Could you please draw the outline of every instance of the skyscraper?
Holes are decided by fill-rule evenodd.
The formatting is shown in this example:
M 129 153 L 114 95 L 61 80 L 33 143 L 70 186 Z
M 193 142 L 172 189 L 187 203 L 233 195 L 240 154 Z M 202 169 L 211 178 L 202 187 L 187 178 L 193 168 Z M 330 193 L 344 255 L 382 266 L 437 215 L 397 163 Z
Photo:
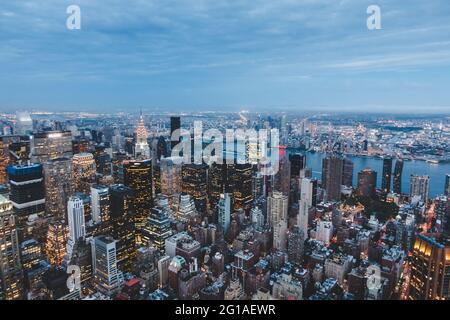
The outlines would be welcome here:
M 450 298 L 450 245 L 431 236 L 419 234 L 414 244 L 411 261 L 411 275 L 409 287 L 409 293 L 408 298 L 411 300 L 430 300 L 441 299 L 446 300 Z
M 300 196 L 300 200 L 301 200 L 305 201 L 308 205 L 310 207 L 315 207 L 317 203 L 317 180 L 315 179 L 302 178 L 300 181 L 300 186 L 301 191 Z
M 170 222 L 168 213 L 167 208 L 157 206 L 152 208 L 146 224 L 142 231 L 142 236 L 143 244 L 147 246 L 152 245 L 161 250 L 165 248 L 165 240 L 172 235 L 172 231 L 170 227 Z
M 343 160 L 343 165 L 342 180 L 342 184 L 345 186 L 349 187 L 353 186 L 353 171 L 354 165 L 352 161 L 348 158 L 346 156 Z
M 0 288 L 3 292 L 6 300 L 17 300 L 23 298 L 23 275 L 20 260 L 20 256 L 17 231 L 14 214 L 13 213 L 13 206 L 11 202 L 1 195 L 0 196 L 0 280 Z
M 93 239 L 92 244 L 92 264 L 94 283 L 96 288 L 101 292 L 107 295 L 111 295 L 117 292 L 120 288 L 123 278 L 121 271 L 118 269 L 117 260 L 116 242 L 113 238 L 105 236 L 100 236 Z
M 61 221 L 56 220 L 49 223 L 46 242 L 45 247 L 45 252 L 47 256 L 49 263 L 54 266 L 60 266 L 64 261 L 65 256 L 67 251 L 68 233 L 68 229 L 66 224 Z
M 31 142 L 32 152 L 32 156 L 31 160 L 36 163 L 44 163 L 50 160 L 63 157 L 71 158 L 73 154 L 72 147 L 72 135 L 70 131 L 50 131 L 46 132 L 35 133 L 32 138 Z
M 89 193 L 91 185 L 95 183 L 96 173 L 96 166 L 95 162 L 94 157 L 91 153 L 80 153 L 74 155 L 72 161 L 73 178 L 74 182 L 74 188 L 75 192 Z
M 268 198 L 268 205 L 267 209 L 268 215 L 268 222 L 270 226 L 275 227 L 281 219 L 282 220 L 287 221 L 288 213 L 288 197 L 280 192 L 273 192 Z
M 171 117 L 170 118 L 170 123 L 171 143 L 171 150 L 173 150 L 176 145 L 180 142 L 180 133 L 176 134 L 176 130 L 180 130 L 181 126 L 181 124 L 180 117 L 173 116 Z
M 410 196 L 412 197 L 416 196 L 420 196 L 421 200 L 425 202 L 429 201 L 428 200 L 429 195 L 429 191 L 430 177 L 426 175 L 425 176 L 411 175 L 410 180 Z
M 342 174 L 343 170 L 343 162 L 342 158 L 336 155 L 330 155 L 323 159 L 322 166 L 322 187 L 325 191 L 326 195 L 325 197 L 327 201 L 340 201 L 341 197 Z
M 383 169 L 382 184 L 381 188 L 383 193 L 386 194 L 390 192 L 391 190 L 391 186 L 392 168 L 393 162 L 392 158 L 386 158 L 384 159 L 383 160 Z
M 208 166 L 205 164 L 198 165 L 194 164 L 184 164 L 182 167 L 182 192 L 187 194 L 191 196 L 194 200 L 197 211 L 203 216 L 206 212 L 207 208 L 208 192 L 208 182 L 207 180 Z
M 399 194 L 401 194 L 402 190 L 402 177 L 403 167 L 404 165 L 403 160 L 399 159 L 396 162 L 394 170 L 393 185 L 394 189 L 394 193 Z
M 93 185 L 91 188 L 91 200 L 92 218 L 94 223 L 98 223 L 105 222 L 109 221 L 110 217 L 110 201 L 109 190 L 107 186 L 97 185 Z
M 253 200 L 252 187 L 252 173 L 253 173 L 251 164 L 236 164 L 235 169 L 233 173 L 233 183 L 232 181 L 234 187 L 233 192 L 233 210 L 243 209 L 248 213 L 251 208 L 251 204 Z
M 80 239 L 84 239 L 86 233 L 84 211 L 84 205 L 82 199 L 75 197 L 71 197 L 69 200 L 67 205 L 69 234 L 68 244 L 68 248 L 69 256 L 72 252 L 73 247 L 76 241 Z
M 444 193 L 446 196 L 450 196 L 450 174 L 447 174 L 445 180 L 445 188 Z
M 150 150 L 147 139 L 148 137 L 148 133 L 145 124 L 143 116 L 141 112 L 135 134 L 136 135 L 135 152 L 135 157 L 138 158 L 148 159 L 150 156 Z
M 9 166 L 7 170 L 9 178 L 10 190 L 10 200 L 13 206 L 14 212 L 18 219 L 18 224 L 21 229 L 24 223 L 30 215 L 43 215 L 45 210 L 44 180 L 43 176 L 42 165 L 38 164 L 30 164 L 28 165 L 17 165 Z
M 218 216 L 219 226 L 223 232 L 224 235 L 227 234 L 230 226 L 231 218 L 231 197 L 229 193 L 226 193 L 221 195 L 218 205 Z
M 58 158 L 47 161 L 44 165 L 46 209 L 46 213 L 55 217 L 64 218 L 66 217 L 67 202 L 70 196 L 72 196 L 74 192 L 72 174 L 72 161 L 68 158 Z
M 302 265 L 303 261 L 303 250 L 304 246 L 305 236 L 303 232 L 298 226 L 294 226 L 292 230 L 289 232 L 288 237 L 288 259 L 293 263 L 298 265 Z
M 369 168 L 365 168 L 367 169 L 364 169 L 358 173 L 358 179 L 357 194 L 361 196 L 370 197 L 374 197 L 376 193 L 377 172 Z
M 140 243 L 140 231 L 145 225 L 148 217 L 150 213 L 150 209 L 153 205 L 152 188 L 152 161 L 148 159 L 147 160 L 133 161 L 123 161 L 124 175 L 124 184 L 133 190 L 134 194 L 134 220 L 137 232 L 136 236 L 137 243 Z

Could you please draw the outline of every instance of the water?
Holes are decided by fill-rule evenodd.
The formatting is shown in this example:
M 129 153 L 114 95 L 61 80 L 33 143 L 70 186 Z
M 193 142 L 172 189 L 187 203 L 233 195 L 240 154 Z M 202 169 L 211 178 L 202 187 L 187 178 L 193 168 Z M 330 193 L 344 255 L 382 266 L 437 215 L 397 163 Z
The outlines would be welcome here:
M 434 164 L 423 161 L 404 161 L 404 165 L 402 179 L 402 193 L 409 193 L 410 189 L 410 174 L 423 175 L 430 175 L 430 198 L 444 193 L 445 183 L 445 178 L 446 174 L 450 174 L 450 163 L 444 163 Z M 357 183 L 357 175 L 359 171 L 366 168 L 370 168 L 377 171 L 377 187 L 381 189 L 381 185 L 383 166 L 383 160 L 379 158 L 348 156 L 354 163 L 353 178 L 353 186 L 356 187 Z M 321 179 L 322 164 L 322 160 L 326 155 L 323 153 L 308 153 L 306 155 L 307 166 L 313 169 L 313 178 Z M 393 171 L 395 166 L 395 159 L 393 162 Z

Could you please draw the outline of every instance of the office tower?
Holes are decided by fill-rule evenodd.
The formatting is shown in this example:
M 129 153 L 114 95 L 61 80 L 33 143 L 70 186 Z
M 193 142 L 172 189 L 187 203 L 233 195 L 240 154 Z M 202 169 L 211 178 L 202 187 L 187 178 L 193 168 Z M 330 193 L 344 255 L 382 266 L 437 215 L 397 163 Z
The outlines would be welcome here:
M 29 113 L 25 111 L 17 111 L 16 114 L 15 134 L 26 135 L 31 134 L 33 131 L 33 122 L 31 117 Z
M 315 179 L 303 178 L 301 179 L 300 180 L 300 200 L 301 200 L 305 201 L 308 205 L 310 207 L 315 207 L 317 203 L 317 180 Z
M 253 200 L 252 187 L 252 164 L 236 164 L 234 168 L 233 176 L 233 180 L 232 184 L 234 185 L 233 196 L 233 210 L 242 209 L 248 213 L 251 208 L 251 204 Z
M 18 300 L 23 298 L 23 275 L 20 260 L 20 256 L 17 229 L 15 219 L 13 212 L 13 206 L 11 202 L 1 195 L 0 196 L 0 280 L 1 278 L 0 287 L 6 300 Z
M 145 125 L 143 116 L 141 112 L 138 124 L 136 129 L 135 136 L 136 134 L 135 153 L 135 157 L 138 158 L 148 159 L 150 156 L 150 150 L 147 139 L 148 137 L 148 133 Z
M 218 216 L 219 226 L 223 232 L 224 236 L 228 233 L 230 225 L 231 219 L 231 197 L 229 193 L 224 193 L 226 194 L 222 194 L 218 204 Z
M 9 153 L 8 142 L 4 141 L 3 137 L 0 137 L 0 185 L 8 183 L 7 182 L 7 168 L 10 163 L 10 158 Z
M 303 200 L 299 200 L 299 212 L 297 218 L 297 225 L 300 231 L 303 234 L 305 241 L 308 237 L 308 232 L 309 214 L 309 210 L 310 206 L 309 206 L 307 201 Z
M 152 208 L 146 224 L 142 231 L 142 239 L 143 245 L 148 246 L 152 245 L 158 249 L 163 250 L 165 246 L 165 240 L 170 237 L 172 233 L 168 211 L 168 208 L 156 206 Z
M 221 194 L 226 193 L 232 193 L 234 188 L 232 184 L 232 178 L 234 170 L 234 165 L 221 164 L 213 163 L 210 167 L 208 175 L 209 205 L 211 210 L 215 210 L 220 199 Z
M 175 158 L 169 157 L 171 158 L 167 158 L 161 159 L 160 175 L 161 179 L 161 193 L 166 196 L 171 197 L 177 196 L 181 191 L 182 187 L 181 164 L 176 163 Z
M 95 224 L 99 223 L 103 223 L 109 221 L 110 217 L 110 202 L 109 187 L 102 185 L 93 185 L 91 188 L 91 201 L 92 219 Z
M 123 276 L 117 265 L 117 257 L 116 242 L 113 238 L 105 236 L 94 237 L 92 244 L 92 265 L 94 284 L 99 291 L 107 295 L 111 295 L 117 292 L 120 288 L 121 284 L 123 281 Z
M 291 169 L 290 174 L 291 178 L 298 179 L 300 176 L 300 171 L 306 167 L 306 158 L 304 155 L 297 153 L 293 154 L 289 154 L 289 160 L 291 164 Z
M 132 189 L 134 193 L 134 220 L 136 228 L 136 240 L 139 245 L 140 241 L 140 231 L 145 225 L 150 212 L 150 208 L 153 206 L 152 187 L 152 161 L 148 159 L 149 160 L 131 161 L 124 161 L 123 165 L 124 169 L 124 185 Z
M 178 206 L 175 212 L 174 217 L 177 222 L 179 221 L 188 224 L 195 225 L 199 220 L 198 213 L 196 209 L 194 200 L 187 194 L 181 194 L 179 199 Z M 168 207 L 168 203 L 163 206 Z
M 298 265 L 302 265 L 303 261 L 303 255 L 305 236 L 304 231 L 301 230 L 298 226 L 294 226 L 292 230 L 288 233 L 288 257 L 289 261 L 293 263 Z
M 273 245 L 274 249 L 281 251 L 286 251 L 287 243 L 287 221 L 285 220 L 279 220 L 273 227 Z
M 343 160 L 343 164 L 342 181 L 342 185 L 349 187 L 352 187 L 353 185 L 353 171 L 354 165 L 352 161 L 348 158 L 346 156 Z
M 257 207 L 253 207 L 255 208 L 252 208 L 250 213 L 251 219 L 252 222 L 257 229 L 263 227 L 265 223 L 264 218 L 264 216 L 261 209 Z
M 411 262 L 411 273 L 408 298 L 411 300 L 448 300 L 450 297 L 450 288 L 449 284 L 450 280 L 450 244 L 439 240 L 428 235 L 419 234 L 416 239 L 413 248 Z
M 444 193 L 446 196 L 450 196 L 450 174 L 447 174 L 445 180 L 445 188 Z
M 207 207 L 208 193 L 208 183 L 207 179 L 208 175 L 208 166 L 205 164 L 198 165 L 194 164 L 182 164 L 182 170 L 181 174 L 182 178 L 182 192 L 187 194 L 191 196 L 194 200 L 197 211 L 202 215 L 206 214 Z
M 68 265 L 77 265 L 80 269 L 80 280 L 82 288 L 89 287 L 91 286 L 92 272 L 92 244 L 88 241 L 77 241 L 72 248 L 72 252 L 70 260 L 68 260 Z
M 376 194 L 376 192 L 377 172 L 369 168 L 365 168 L 367 169 L 364 169 L 358 173 L 358 179 L 357 194 L 360 196 L 370 197 L 374 197 Z
M 45 185 L 46 213 L 55 217 L 61 218 L 65 218 L 66 214 L 67 204 L 69 197 L 73 195 L 74 191 L 73 187 L 72 170 L 72 161 L 68 158 L 57 158 L 45 162 L 43 167 L 44 169 Z
M 70 131 L 51 131 L 45 132 L 35 133 L 32 138 L 31 142 L 32 154 L 31 158 L 32 162 L 39 163 L 43 164 L 49 160 L 64 157 L 71 158 L 73 154 L 72 149 L 72 135 Z
M 268 215 L 268 224 L 273 227 L 277 225 L 280 220 L 287 221 L 288 215 L 288 197 L 280 192 L 273 192 L 268 198 L 268 205 L 267 209 Z
M 27 272 L 36 269 L 39 265 L 41 261 L 42 257 L 42 252 L 40 243 L 34 239 L 30 239 L 25 241 L 20 244 L 20 252 L 22 267 L 26 273 Z
M 173 150 L 176 145 L 180 142 L 180 132 L 178 131 L 178 135 L 175 131 L 178 130 L 180 130 L 181 126 L 181 124 L 180 117 L 177 117 L 174 116 L 170 117 L 170 122 L 171 142 L 171 150 Z
M 399 159 L 396 162 L 394 170 L 393 183 L 393 188 L 394 193 L 399 194 L 401 194 L 402 190 L 402 177 L 403 167 L 404 165 L 403 160 Z
M 341 199 L 342 171 L 343 173 L 343 160 L 339 156 L 335 155 L 330 155 L 323 159 L 322 166 L 322 187 L 326 192 L 325 199 L 328 201 L 340 201 Z
M 83 200 L 77 197 L 71 197 L 68 202 L 67 207 L 68 222 L 69 234 L 67 250 L 69 257 L 71 256 L 73 248 L 76 242 L 81 239 L 84 239 L 86 234 L 84 208 Z
M 89 193 L 91 185 L 95 183 L 96 173 L 96 166 L 95 162 L 94 157 L 91 153 L 80 153 L 74 155 L 72 161 L 73 178 L 74 182 L 74 188 L 75 192 Z
M 291 165 L 289 159 L 286 157 L 282 157 L 279 161 L 279 168 L 278 172 L 274 175 L 271 176 L 272 180 L 272 190 L 270 191 L 277 191 L 281 192 L 286 195 L 289 195 L 290 193 L 291 180 L 290 179 Z
M 425 202 L 429 201 L 428 200 L 429 195 L 429 191 L 430 177 L 426 175 L 425 176 L 411 175 L 410 180 L 410 194 L 411 198 L 415 196 L 420 196 L 421 200 Z
M 161 166 L 160 162 L 157 163 L 153 162 L 152 174 L 153 178 L 153 183 L 154 189 L 153 191 L 154 195 L 157 195 L 161 193 Z
M 120 270 L 131 270 L 131 263 L 135 256 L 136 252 L 136 234 L 133 216 L 134 212 L 133 205 L 134 201 L 133 190 L 130 188 L 123 185 L 114 185 L 109 188 L 110 198 L 110 212 L 111 234 L 117 242 L 117 259 Z
M 330 243 L 333 233 L 333 229 L 332 222 L 330 221 L 321 220 L 317 223 L 316 234 L 316 239 L 323 242 L 328 246 Z
M 253 200 L 257 200 L 266 195 L 265 180 L 265 176 L 263 175 L 259 172 L 258 172 L 252 176 L 252 188 Z
M 383 159 L 383 169 L 382 184 L 381 188 L 383 193 L 388 194 L 391 190 L 391 183 L 392 171 L 393 159 L 391 158 L 387 158 Z
M 93 154 L 95 161 L 97 175 L 98 174 L 102 176 L 108 176 L 112 174 L 112 149 L 102 144 L 103 145 L 99 145 L 95 146 L 95 150 L 94 150 Z
M 72 148 L 73 154 L 77 154 L 82 153 L 89 152 L 90 146 L 90 141 L 86 138 L 77 138 L 72 141 Z M 72 131 L 72 136 L 76 136 L 73 133 Z
M 68 238 L 68 230 L 67 225 L 62 221 L 58 221 L 56 220 L 49 223 L 46 242 L 45 247 L 45 252 L 47 256 L 49 263 L 53 266 L 61 266 L 64 260 L 66 253 Z
M 30 215 L 36 215 L 41 216 L 44 214 L 45 208 L 44 181 L 42 169 L 42 165 L 38 164 L 30 164 L 26 165 L 17 165 L 9 166 L 7 170 L 9 178 L 10 190 L 10 194 L 9 198 L 12 203 L 14 212 L 18 220 L 17 222 L 20 229 L 24 228 L 24 224 Z

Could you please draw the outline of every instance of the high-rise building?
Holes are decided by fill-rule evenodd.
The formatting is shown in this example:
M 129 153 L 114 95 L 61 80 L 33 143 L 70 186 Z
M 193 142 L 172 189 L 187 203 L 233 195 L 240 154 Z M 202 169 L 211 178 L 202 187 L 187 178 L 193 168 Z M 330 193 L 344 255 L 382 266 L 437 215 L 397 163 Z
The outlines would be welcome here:
M 224 193 L 226 194 L 222 194 L 218 204 L 218 216 L 219 226 L 223 232 L 223 234 L 227 234 L 230 226 L 231 218 L 231 197 L 229 193 Z
M 118 291 L 123 281 L 123 276 L 118 267 L 116 246 L 116 242 L 113 238 L 105 236 L 100 236 L 93 239 L 92 244 L 92 266 L 94 283 L 96 288 L 101 292 L 107 295 L 112 295 Z
M 20 261 L 20 257 L 18 237 L 14 214 L 13 213 L 13 206 L 11 202 L 1 195 L 0 196 L 0 281 L 0 290 L 3 291 L 4 298 L 7 300 L 18 300 L 23 298 L 23 275 Z
M 304 231 L 301 230 L 298 226 L 294 226 L 292 230 L 289 232 L 288 237 L 288 257 L 289 261 L 295 264 L 300 265 L 303 263 L 303 256 L 305 236 Z
M 31 160 L 35 163 L 41 163 L 43 164 L 49 160 L 64 157 L 71 158 L 73 154 L 72 147 L 72 135 L 70 131 L 49 131 L 45 132 L 35 133 L 32 138 L 31 142 L 32 152 L 32 156 Z
M 136 137 L 135 150 L 135 154 L 136 158 L 141 158 L 148 159 L 150 156 L 150 149 L 148 143 L 148 133 L 145 124 L 143 116 L 141 112 L 138 124 L 135 133 Z
M 358 179 L 357 194 L 361 196 L 370 197 L 374 197 L 376 193 L 377 172 L 369 168 L 365 168 L 367 169 L 364 169 L 358 173 Z
M 194 164 L 184 164 L 182 167 L 182 192 L 187 194 L 191 196 L 194 200 L 197 211 L 203 216 L 206 212 L 207 208 L 208 192 L 208 183 L 207 179 L 208 173 L 208 166 L 205 164 L 198 165 Z
M 149 159 L 146 160 L 136 161 L 124 161 L 123 165 L 124 167 L 124 184 L 133 190 L 134 194 L 134 220 L 136 228 L 136 239 L 137 243 L 141 243 L 141 235 L 140 230 L 145 226 L 148 217 L 150 213 L 150 209 L 153 205 L 152 188 L 152 161 Z
M 7 170 L 9 178 L 10 190 L 10 194 L 9 198 L 12 203 L 14 212 L 18 219 L 17 223 L 20 229 L 24 228 L 24 224 L 30 215 L 35 215 L 42 216 L 45 211 L 44 179 L 43 176 L 42 165 L 38 164 L 30 164 L 28 165 L 17 165 L 9 166 Z
M 131 269 L 131 263 L 136 254 L 136 231 L 133 217 L 134 213 L 133 205 L 134 203 L 134 194 L 132 189 L 123 185 L 114 185 L 109 188 L 110 200 L 110 212 L 111 234 L 113 238 L 117 240 L 117 261 L 120 269 L 124 271 Z
M 96 166 L 93 154 L 89 153 L 80 153 L 74 155 L 72 161 L 73 178 L 74 182 L 74 188 L 75 192 L 80 192 L 89 193 L 91 185 L 95 183 L 96 175 Z
M 250 210 L 253 199 L 252 188 L 252 164 L 236 164 L 233 176 L 233 182 L 234 187 L 233 194 L 233 209 L 235 210 L 242 209 L 247 212 L 251 211 Z
M 67 253 L 68 231 L 67 225 L 62 221 L 55 220 L 49 223 L 46 243 L 45 246 L 45 252 L 47 256 L 49 263 L 54 266 L 59 266 L 63 264 L 66 253 Z
M 263 227 L 265 223 L 264 215 L 263 214 L 261 209 L 257 207 L 255 207 L 251 209 L 251 213 L 250 214 L 252 223 L 256 226 L 255 227 L 259 229 Z
M 177 197 L 180 192 L 181 192 L 182 188 L 182 180 L 181 169 L 182 167 L 180 163 L 179 165 L 174 157 L 167 158 L 161 159 L 160 175 L 161 183 L 161 193 L 166 196 L 171 197 Z
M 417 236 L 414 244 L 411 261 L 411 272 L 408 298 L 411 300 L 448 300 L 450 297 L 450 244 L 442 242 L 431 236 L 421 234 Z
M 353 171 L 354 165 L 352 161 L 348 158 L 346 156 L 343 160 L 343 164 L 342 181 L 342 185 L 349 187 L 353 186 Z
M 110 200 L 109 189 L 107 186 L 99 185 L 93 185 L 91 188 L 91 202 L 92 218 L 94 223 L 101 223 L 109 221 L 110 217 Z
M 416 196 L 420 196 L 421 200 L 425 202 L 427 202 L 429 197 L 429 191 L 430 177 L 426 175 L 425 176 L 411 175 L 410 180 L 410 196 L 412 197 Z
M 305 169 L 306 165 L 306 160 L 305 156 L 297 153 L 298 154 L 289 154 L 289 160 L 291 165 L 290 174 L 290 191 L 289 195 L 290 199 L 290 203 L 298 202 L 299 198 L 299 184 L 298 182 L 300 178 L 301 171 Z
M 278 222 L 282 220 L 287 221 L 288 215 L 288 197 L 280 192 L 273 192 L 268 198 L 268 205 L 267 209 L 268 215 L 268 222 L 270 226 L 275 227 L 278 223 Z
M 67 205 L 69 234 L 68 245 L 68 250 L 69 257 L 71 254 L 76 241 L 80 240 L 85 238 L 86 232 L 83 200 L 77 197 L 71 197 L 69 200 Z
M 393 183 L 394 193 L 399 194 L 401 194 L 402 190 L 402 179 L 403 167 L 404 165 L 403 160 L 399 159 L 396 162 L 394 170 Z
M 287 248 L 287 230 L 288 232 L 287 225 L 287 221 L 285 220 L 279 220 L 273 227 L 273 245 L 274 249 L 285 252 Z
M 392 168 L 393 162 L 392 158 L 387 158 L 383 159 L 383 169 L 382 184 L 381 189 L 384 194 L 388 194 L 391 190 L 391 186 Z
M 336 155 L 330 155 L 323 159 L 322 166 L 322 187 L 325 191 L 326 195 L 325 197 L 327 201 L 340 201 L 341 197 L 342 174 L 343 170 L 343 162 L 342 158 Z
M 173 150 L 176 145 L 180 142 L 180 133 L 181 132 L 175 130 L 180 130 L 181 128 L 181 124 L 180 117 L 175 116 L 171 116 L 173 117 L 170 117 L 170 123 L 171 143 L 171 150 Z
M 234 165 L 229 164 L 221 164 L 213 163 L 210 167 L 208 175 L 208 179 L 209 201 L 209 205 L 211 210 L 215 210 L 220 199 L 221 194 L 226 193 L 232 193 L 234 188 L 232 184 L 232 177 L 234 170 Z
M 4 141 L 3 137 L 0 137 L 0 185 L 8 183 L 7 182 L 7 168 L 10 163 L 10 158 L 9 153 L 8 142 Z
M 167 208 L 156 206 L 151 209 L 151 212 L 147 220 L 147 224 L 142 231 L 142 241 L 144 245 L 148 246 L 152 245 L 161 250 L 163 250 L 165 246 L 165 240 L 172 235 L 172 231 L 170 225 L 170 221 L 168 212 Z
M 72 161 L 68 158 L 55 158 L 44 163 L 45 190 L 46 208 L 46 213 L 55 217 L 64 219 L 66 215 L 67 203 L 69 197 L 73 195 L 74 192 L 72 174 Z
M 317 180 L 313 179 L 306 178 L 302 178 L 301 180 L 300 178 L 300 200 L 306 201 L 309 207 L 315 207 L 317 203 Z
M 16 114 L 16 119 L 15 130 L 14 130 L 16 134 L 24 135 L 31 134 L 33 131 L 33 122 L 29 112 L 25 111 L 17 111 Z
M 307 201 L 303 200 L 299 200 L 299 211 L 297 219 L 297 225 L 300 231 L 303 235 L 305 240 L 306 239 L 308 238 L 308 232 L 309 214 L 309 210 L 310 206 L 309 206 Z
M 445 180 L 445 188 L 444 193 L 446 196 L 450 196 L 450 174 L 447 174 Z
M 317 223 L 316 234 L 316 239 L 323 242 L 328 246 L 330 243 L 333 233 L 333 229 L 332 222 L 330 221 L 321 220 Z

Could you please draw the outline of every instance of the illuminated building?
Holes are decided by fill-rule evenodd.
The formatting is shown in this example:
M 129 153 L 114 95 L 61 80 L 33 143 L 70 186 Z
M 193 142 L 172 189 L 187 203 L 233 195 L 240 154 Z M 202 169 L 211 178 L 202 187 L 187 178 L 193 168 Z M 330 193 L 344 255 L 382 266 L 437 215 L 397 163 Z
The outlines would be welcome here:
M 84 241 L 83 240 L 76 241 L 72 249 L 71 258 L 67 265 L 75 265 L 79 267 L 81 272 L 80 279 L 82 287 L 90 285 L 90 281 L 92 277 L 92 247 L 88 240 Z
M 101 145 L 97 145 L 94 150 L 93 154 L 95 161 L 96 170 L 97 174 L 101 175 L 102 176 L 108 176 L 112 174 L 112 149 L 103 144 Z
M 49 215 L 60 218 L 64 218 L 66 215 L 67 202 L 70 196 L 74 194 L 72 175 L 72 161 L 68 158 L 58 158 L 47 161 L 44 165 L 45 186 L 46 212 Z
M 166 255 L 158 259 L 157 266 L 159 274 L 159 286 L 162 287 L 166 287 L 168 284 L 169 276 L 168 271 L 169 273 L 169 266 L 171 262 L 172 258 L 170 256 Z
M 205 164 L 198 165 L 194 164 L 184 164 L 182 167 L 182 192 L 187 194 L 191 196 L 194 200 L 197 211 L 203 216 L 206 212 L 207 208 L 208 192 L 208 183 L 207 179 L 208 171 L 208 166 Z
M 35 239 L 31 239 L 25 241 L 20 244 L 20 252 L 22 267 L 25 271 L 32 270 L 36 268 L 39 264 L 42 257 L 41 246 Z
M 160 171 L 161 187 L 161 193 L 166 196 L 171 197 L 178 196 L 182 189 L 181 166 L 181 164 L 177 164 L 175 158 L 171 157 L 167 158 L 161 159 Z
M 68 240 L 68 230 L 67 226 L 64 222 L 60 221 L 53 221 L 49 223 L 46 243 L 45 246 L 45 252 L 47 256 L 49 263 L 53 266 L 61 266 L 64 260 L 66 253 L 66 248 Z
M 116 246 L 116 242 L 112 237 L 100 236 L 93 239 L 92 244 L 92 266 L 94 283 L 96 288 L 101 292 L 107 295 L 111 295 L 119 291 L 120 287 L 123 282 L 123 277 L 122 272 L 118 269 Z
M 402 179 L 403 167 L 404 165 L 403 160 L 399 159 L 396 162 L 394 170 L 393 183 L 393 192 L 400 195 L 402 190 Z
M 232 185 L 232 177 L 234 169 L 234 165 L 220 164 L 214 163 L 210 166 L 208 175 L 209 205 L 210 209 L 214 211 L 220 199 L 221 194 L 226 193 L 232 193 L 234 189 Z
M 381 189 L 384 194 L 388 194 L 391 190 L 391 186 L 392 172 L 393 159 L 391 158 L 386 158 L 384 159 L 383 160 L 383 172 Z
M 251 211 L 250 210 L 253 199 L 252 188 L 252 175 L 253 173 L 251 164 L 236 164 L 234 167 L 233 178 L 233 182 L 234 187 L 233 192 L 233 210 L 243 209 L 247 212 Z
M 268 198 L 268 206 L 267 210 L 268 214 L 268 224 L 273 227 L 277 225 L 280 220 L 287 221 L 288 213 L 288 197 L 280 192 L 273 192 Z
M 18 300 L 23 298 L 23 275 L 20 260 L 20 256 L 17 231 L 15 219 L 13 212 L 13 206 L 11 202 L 4 197 L 0 195 L 0 273 L 1 285 L 4 297 L 7 300 Z
M 376 172 L 371 169 L 367 168 L 358 173 L 358 179 L 357 194 L 361 196 L 370 197 L 374 197 L 376 193 L 377 172 Z
M 9 150 L 8 145 L 4 140 L 3 137 L 0 137 L 0 185 L 5 184 L 7 183 L 7 179 L 6 170 L 10 162 Z
M 450 297 L 450 243 L 440 242 L 439 240 L 427 235 L 421 234 L 417 236 L 412 252 L 412 256 L 410 264 L 411 268 L 411 273 L 409 287 L 409 293 L 408 298 L 411 300 L 448 300 Z
M 327 201 L 340 201 L 341 197 L 342 174 L 343 170 L 343 162 L 342 158 L 336 155 L 330 155 L 323 159 L 322 166 L 322 187 L 325 191 Z
M 266 195 L 265 176 L 263 175 L 259 172 L 258 172 L 252 176 L 252 190 L 253 200 L 257 200 Z
M 10 194 L 9 198 L 12 203 L 14 212 L 17 217 L 19 229 L 24 229 L 26 221 L 30 215 L 36 215 L 43 216 L 45 209 L 44 180 L 42 170 L 42 166 L 39 164 L 30 164 L 28 165 L 19 165 L 9 166 L 7 170 L 9 178 L 10 190 Z
M 91 153 L 80 153 L 74 155 L 72 161 L 72 165 L 74 185 L 74 191 L 79 192 L 89 193 L 91 184 L 95 183 L 96 173 L 96 166 L 94 158 Z
M 109 188 L 110 200 L 110 212 L 111 236 L 117 241 L 116 245 L 117 249 L 117 262 L 120 269 L 126 271 L 131 269 L 131 263 L 136 254 L 136 245 L 135 226 L 133 218 L 134 208 L 133 210 L 134 194 L 132 189 L 123 185 L 114 185 Z
M 135 153 L 135 157 L 137 158 L 141 158 L 148 159 L 150 156 L 150 150 L 147 139 L 148 137 L 148 133 L 145 125 L 143 116 L 141 112 L 138 124 L 136 129 L 135 136 L 136 134 Z
M 31 141 L 32 153 L 32 161 L 38 163 L 44 163 L 50 160 L 63 157 L 71 158 L 73 154 L 72 147 L 72 135 L 70 131 L 50 131 L 48 132 L 43 132 L 34 134 Z
M 81 239 L 82 241 L 85 237 L 86 233 L 85 223 L 84 208 L 83 201 L 79 198 L 75 197 L 71 197 L 68 202 L 67 207 L 68 207 L 67 211 L 69 232 L 67 251 L 68 256 L 70 257 L 72 253 L 72 250 L 76 242 Z
M 134 194 L 133 207 L 134 205 L 134 221 L 137 233 L 136 235 L 137 239 L 136 240 L 138 244 L 141 242 L 141 236 L 140 231 L 145 225 L 150 212 L 150 208 L 153 206 L 152 187 L 152 161 L 148 159 L 149 160 L 133 161 L 124 161 L 123 165 L 124 167 L 124 185 L 132 189 Z
M 147 225 L 143 228 L 142 233 L 142 240 L 144 245 L 148 246 L 152 245 L 161 250 L 163 250 L 165 246 L 165 240 L 172 235 L 172 231 L 170 225 L 169 215 L 167 211 L 164 207 L 155 207 L 151 209 L 151 213 L 147 219 Z
M 411 175 L 410 180 L 410 194 L 411 198 L 415 196 L 420 196 L 421 200 L 425 202 L 427 202 L 429 197 L 430 179 L 430 177 L 426 175 L 425 176 Z
M 174 217 L 176 221 L 179 221 L 188 224 L 193 224 L 197 221 L 198 215 L 195 205 L 194 200 L 187 194 L 181 194 L 180 197 L 177 210 L 175 212 Z
M 224 235 L 226 235 L 228 232 L 230 226 L 231 218 L 231 198 L 229 193 L 224 193 L 226 194 L 222 194 L 218 204 L 218 224 Z
M 110 220 L 110 200 L 109 189 L 107 186 L 99 185 L 93 185 L 91 188 L 91 201 L 92 219 L 95 224 L 100 223 L 104 223 Z

